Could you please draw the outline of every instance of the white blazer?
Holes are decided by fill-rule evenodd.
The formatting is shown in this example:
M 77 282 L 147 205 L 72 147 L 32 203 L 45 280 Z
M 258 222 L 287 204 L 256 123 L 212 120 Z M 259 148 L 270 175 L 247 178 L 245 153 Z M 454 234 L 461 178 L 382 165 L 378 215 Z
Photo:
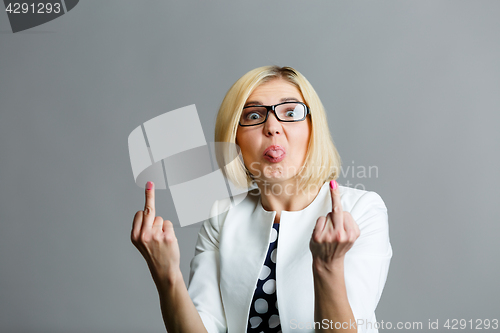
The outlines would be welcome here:
M 229 199 L 216 201 L 212 207 L 211 218 L 204 221 L 199 232 L 194 257 L 191 262 L 188 292 L 206 328 L 209 333 L 245 333 L 252 299 L 266 255 L 276 212 L 263 210 L 258 189 L 249 192 L 242 202 L 232 207 Z M 346 255 L 344 263 L 346 288 L 349 302 L 358 326 L 358 332 L 369 333 L 377 332 L 375 312 L 387 277 L 392 251 L 389 239 L 387 208 L 378 193 L 339 186 L 343 210 L 350 212 L 360 229 L 360 236 Z M 317 196 L 311 204 L 301 211 L 281 211 L 276 264 L 276 290 L 282 333 L 303 332 L 314 332 L 314 291 L 312 269 L 312 257 L 309 247 L 310 238 L 318 218 L 332 211 L 332 203 L 329 182 L 325 182 Z

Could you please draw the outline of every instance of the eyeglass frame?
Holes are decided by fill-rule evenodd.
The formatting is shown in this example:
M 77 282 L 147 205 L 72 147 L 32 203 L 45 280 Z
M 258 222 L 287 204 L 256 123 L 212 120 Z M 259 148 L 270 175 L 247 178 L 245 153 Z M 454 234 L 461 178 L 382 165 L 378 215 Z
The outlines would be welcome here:
M 265 107 L 267 111 L 265 119 L 260 123 L 249 125 L 242 125 L 241 122 L 241 116 L 239 122 L 239 126 L 245 127 L 254 126 L 260 125 L 266 122 L 269 116 L 269 112 L 272 111 L 274 114 L 277 120 L 281 122 L 296 122 L 303 121 L 306 119 L 307 115 L 311 113 L 309 107 L 304 103 L 296 101 L 287 101 L 274 105 L 270 106 L 262 105 L 250 105 L 245 107 L 244 106 L 242 110 L 253 107 Z M 285 104 L 293 104 L 300 104 L 304 106 L 305 108 L 305 114 L 303 118 L 299 120 L 281 120 L 277 115 L 275 109 L 278 106 Z

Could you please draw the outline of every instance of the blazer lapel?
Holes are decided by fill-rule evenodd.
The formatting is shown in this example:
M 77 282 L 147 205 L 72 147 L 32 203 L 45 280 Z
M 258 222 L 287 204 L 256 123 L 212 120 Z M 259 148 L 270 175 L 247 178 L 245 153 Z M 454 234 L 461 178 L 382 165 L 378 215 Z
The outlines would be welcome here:
M 246 326 L 251 303 L 259 275 L 267 253 L 272 225 L 276 212 L 265 211 L 260 204 L 258 197 L 249 193 L 247 198 L 229 210 L 223 226 L 220 241 L 220 267 L 221 271 L 220 280 L 221 293 L 228 327 L 228 333 L 237 333 L 246 332 Z

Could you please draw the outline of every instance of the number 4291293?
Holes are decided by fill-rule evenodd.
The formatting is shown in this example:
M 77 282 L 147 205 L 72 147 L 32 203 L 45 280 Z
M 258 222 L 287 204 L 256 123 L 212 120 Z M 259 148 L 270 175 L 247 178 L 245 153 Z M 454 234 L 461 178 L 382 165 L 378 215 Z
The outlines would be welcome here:
M 468 329 L 466 328 L 475 329 L 498 329 L 499 326 L 498 319 L 491 319 L 493 320 L 485 319 L 478 319 L 474 320 L 472 319 L 468 320 L 464 319 L 447 319 L 443 326 L 448 329 Z
M 28 13 L 37 14 L 48 14 L 53 13 L 57 14 L 61 12 L 61 3 L 56 3 L 50 4 L 52 3 L 36 3 L 38 4 L 32 3 L 31 4 L 25 3 L 9 3 L 6 8 L 6 12 L 10 14 L 24 14 Z

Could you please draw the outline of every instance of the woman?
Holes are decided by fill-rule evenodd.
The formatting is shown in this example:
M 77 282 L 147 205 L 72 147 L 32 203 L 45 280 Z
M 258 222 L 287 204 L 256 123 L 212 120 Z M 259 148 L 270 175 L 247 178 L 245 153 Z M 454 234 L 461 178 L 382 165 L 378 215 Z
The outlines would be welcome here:
M 203 223 L 199 234 L 187 290 L 180 269 L 179 249 L 171 222 L 155 216 L 153 183 L 147 183 L 145 210 L 136 212 L 131 235 L 132 241 L 146 259 L 159 293 L 163 318 L 168 332 L 239 332 L 290 332 L 298 330 L 308 332 L 377 332 L 374 312 L 386 280 L 392 251 L 389 240 L 386 206 L 378 194 L 337 185 L 335 180 L 339 175 L 340 159 L 331 139 L 323 106 L 311 85 L 298 71 L 289 67 L 266 66 L 249 71 L 231 87 L 223 101 L 216 121 L 215 142 L 235 142 L 241 149 L 241 159 L 236 159 L 227 165 L 218 157 L 219 166 L 236 186 L 256 186 L 234 207 L 228 199 L 215 202 L 209 219 Z

